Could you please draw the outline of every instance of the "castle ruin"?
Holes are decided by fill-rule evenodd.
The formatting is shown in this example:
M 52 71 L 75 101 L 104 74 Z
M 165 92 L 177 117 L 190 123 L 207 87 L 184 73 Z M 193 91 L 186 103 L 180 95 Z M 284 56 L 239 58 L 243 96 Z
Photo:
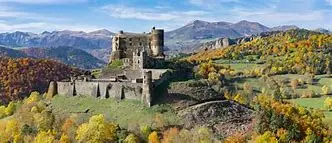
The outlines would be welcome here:
M 109 62 L 111 63 L 118 59 L 124 64 L 124 68 L 111 70 L 97 79 L 85 76 L 78 77 L 74 77 L 69 81 L 59 81 L 50 83 L 49 91 L 52 95 L 59 94 L 57 95 L 78 96 L 92 96 L 103 99 L 108 98 L 112 98 L 120 100 L 127 99 L 139 100 L 147 106 L 151 106 L 153 99 L 159 95 L 155 95 L 155 89 L 170 77 L 170 71 L 166 69 L 154 69 L 155 65 L 163 61 L 165 57 L 163 52 L 164 42 L 164 30 L 152 28 L 151 33 L 125 33 L 121 31 L 112 38 L 112 51 Z
M 127 62 L 125 63 L 133 63 L 138 62 L 140 61 L 133 61 L 135 60 L 139 60 L 135 58 L 133 53 L 137 53 L 136 56 L 141 51 L 145 51 L 146 56 L 151 58 L 160 59 L 164 59 L 165 57 L 163 51 L 164 53 L 164 30 L 160 29 L 155 29 L 155 27 L 153 27 L 150 33 L 125 33 L 121 31 L 115 35 L 112 39 L 112 53 L 110 59 L 110 63 L 114 60 L 122 60 Z

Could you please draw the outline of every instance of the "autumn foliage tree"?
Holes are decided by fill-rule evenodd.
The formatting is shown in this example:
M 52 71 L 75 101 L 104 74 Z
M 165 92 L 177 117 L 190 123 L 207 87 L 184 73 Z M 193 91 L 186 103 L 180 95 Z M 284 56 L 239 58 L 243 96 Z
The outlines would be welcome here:
M 101 142 L 110 142 L 115 141 L 116 137 L 117 126 L 115 124 L 107 122 L 105 119 L 106 118 L 102 115 L 95 115 L 90 118 L 88 123 L 85 123 L 79 126 L 79 127 L 77 130 L 77 134 L 76 139 L 80 142 L 94 143 Z
M 324 124 L 322 120 L 324 116 L 322 112 L 315 110 L 308 110 L 303 107 L 294 105 L 290 103 L 278 101 L 266 95 L 261 95 L 256 98 L 255 102 L 257 103 L 256 131 L 260 134 L 256 139 L 256 142 L 275 142 L 276 140 L 280 142 L 322 142 L 331 141 L 332 137 L 331 130 Z
M 3 103 L 7 103 L 12 100 L 21 99 L 28 95 L 33 91 L 45 92 L 47 88 L 50 81 L 57 81 L 65 79 L 69 79 L 70 76 L 75 75 L 82 74 L 82 71 L 78 69 L 74 69 L 64 64 L 55 61 L 47 60 L 41 60 L 25 58 L 21 59 L 15 59 L 0 57 L 0 99 Z

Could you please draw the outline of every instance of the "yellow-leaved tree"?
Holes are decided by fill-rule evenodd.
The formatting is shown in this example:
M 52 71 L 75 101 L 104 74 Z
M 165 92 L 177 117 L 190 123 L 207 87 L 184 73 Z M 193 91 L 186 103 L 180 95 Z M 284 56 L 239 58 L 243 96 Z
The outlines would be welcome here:
M 53 143 L 55 139 L 55 134 L 57 134 L 53 131 L 49 130 L 47 132 L 45 131 L 40 131 L 37 135 L 34 141 L 34 143 Z
M 257 143 L 278 143 L 278 141 L 270 131 L 265 132 L 263 135 L 259 135 L 258 137 L 256 137 L 254 142 Z
M 332 98 L 328 97 L 329 98 L 326 98 L 324 102 L 324 106 L 329 110 L 332 110 Z
M 115 140 L 116 139 L 116 135 L 117 127 L 115 124 L 106 122 L 104 116 L 100 114 L 101 115 L 97 115 L 93 116 L 90 118 L 88 123 L 83 123 L 85 124 L 80 125 L 76 132 L 77 134 L 76 139 L 80 142 L 94 143 L 107 142 L 111 142 Z
M 159 140 L 158 133 L 155 131 L 153 131 L 148 137 L 148 143 L 160 143 L 160 138 Z

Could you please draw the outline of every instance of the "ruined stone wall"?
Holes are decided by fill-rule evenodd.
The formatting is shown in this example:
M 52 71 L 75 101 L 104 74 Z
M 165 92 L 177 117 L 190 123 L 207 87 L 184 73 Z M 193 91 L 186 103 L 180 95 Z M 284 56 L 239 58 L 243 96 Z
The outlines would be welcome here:
M 57 82 L 57 92 L 59 95 L 63 95 L 74 96 L 74 84 L 70 82 Z
M 70 82 L 57 82 L 57 87 L 58 87 L 57 91 L 59 95 L 74 96 L 91 96 L 96 97 L 104 99 L 109 98 L 122 99 L 126 99 L 141 100 L 142 94 L 142 83 L 120 82 L 92 82 L 76 81 L 72 83 Z
M 75 81 L 75 87 L 76 95 L 83 96 L 87 96 L 87 95 L 95 97 L 99 97 L 100 95 L 99 90 L 98 92 L 99 88 L 99 83 L 97 82 L 89 82 L 79 81 Z

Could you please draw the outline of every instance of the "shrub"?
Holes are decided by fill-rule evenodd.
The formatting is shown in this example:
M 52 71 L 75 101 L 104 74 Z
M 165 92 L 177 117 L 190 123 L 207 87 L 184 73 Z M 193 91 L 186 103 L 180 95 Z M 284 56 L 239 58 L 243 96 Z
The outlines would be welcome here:
M 328 95 L 329 93 L 329 87 L 325 85 L 322 87 L 322 91 L 324 95 Z
M 332 110 L 332 98 L 328 97 L 324 100 L 324 105 L 326 109 L 327 107 L 327 110 Z
M 108 68 L 112 69 L 121 68 L 124 64 L 122 60 L 113 60 L 108 66 Z
M 6 117 L 6 107 L 4 106 L 0 106 L 0 119 Z
M 129 134 L 124 141 L 124 143 L 139 143 L 139 139 L 133 134 Z
M 298 85 L 299 85 L 299 81 L 296 79 L 292 79 L 290 83 L 291 86 L 294 90 L 297 89 Z
M 146 139 L 147 139 L 149 135 L 150 135 L 152 131 L 151 127 L 144 125 L 146 126 L 142 126 L 140 129 L 142 134 L 145 140 Z
M 238 102 L 242 104 L 246 104 L 247 102 L 246 98 L 244 97 L 242 96 L 244 95 L 242 95 L 238 93 L 238 94 L 235 95 L 233 99 L 233 100 Z
M 63 134 L 62 134 L 60 139 L 60 143 L 70 143 L 71 142 L 69 137 L 67 136 L 69 135 Z
M 42 111 L 44 112 L 38 113 L 33 116 L 35 124 L 37 125 L 39 131 L 47 131 L 51 129 L 52 129 L 53 124 L 55 120 L 55 118 L 54 116 L 51 112 L 47 111 Z
M 260 136 L 256 137 L 254 142 L 257 143 L 278 143 L 278 141 L 270 131 L 266 131 L 263 135 L 258 135 Z
M 36 137 L 34 141 L 34 143 L 53 143 L 55 139 L 55 133 L 52 131 L 50 130 L 46 132 L 44 131 L 39 132 Z
M 163 132 L 163 138 L 162 142 L 169 143 L 171 143 L 180 142 L 179 131 L 179 129 L 174 127 L 175 128 L 171 128 Z
M 158 133 L 155 131 L 154 131 L 149 135 L 148 139 L 148 143 L 160 143 L 160 138 L 159 140 Z
M 25 103 L 30 104 L 35 103 L 41 100 L 42 99 L 41 95 L 37 92 L 32 92 L 29 97 L 25 100 Z

